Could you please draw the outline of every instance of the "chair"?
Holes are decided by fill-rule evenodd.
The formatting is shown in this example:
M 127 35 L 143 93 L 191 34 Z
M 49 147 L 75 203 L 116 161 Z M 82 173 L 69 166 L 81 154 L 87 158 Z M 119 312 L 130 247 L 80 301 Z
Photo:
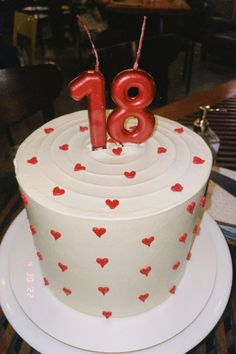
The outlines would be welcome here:
M 0 108 L 0 130 L 4 129 L 7 135 L 10 146 L 14 146 L 14 140 L 11 131 L 11 129 L 16 123 L 27 119 L 37 112 L 42 110 L 44 123 L 55 117 L 54 116 L 53 101 L 58 96 L 63 84 L 63 78 L 61 70 L 54 64 L 50 63 L 51 64 L 45 64 L 6 69 L 0 70 L 0 99 L 1 103 Z
M 35 55 L 36 43 L 37 31 L 38 21 L 36 17 L 35 16 L 26 14 L 22 12 L 16 11 L 15 10 L 14 18 L 13 39 L 13 43 L 17 48 L 18 39 L 18 35 L 24 36 L 25 37 L 30 40 L 31 44 L 31 49 L 30 62 L 32 65 L 35 61 Z
M 202 50 L 202 59 L 205 60 L 209 54 L 218 59 L 222 60 L 226 64 L 233 65 L 231 66 L 235 67 L 236 53 L 236 19 L 227 19 L 222 17 L 216 16 L 212 16 L 209 22 L 209 26 L 207 35 L 203 43 Z

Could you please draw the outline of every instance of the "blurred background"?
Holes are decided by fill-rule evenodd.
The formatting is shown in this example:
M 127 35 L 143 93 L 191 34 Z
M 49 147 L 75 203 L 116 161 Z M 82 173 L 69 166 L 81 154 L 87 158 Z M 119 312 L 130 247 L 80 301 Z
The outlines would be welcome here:
M 63 78 L 63 83 L 54 102 L 55 116 L 71 112 L 86 107 L 86 100 L 77 103 L 71 99 L 68 92 L 68 83 L 86 69 L 93 69 L 95 60 L 86 35 L 77 24 L 76 14 L 79 14 L 89 29 L 99 54 L 101 69 L 106 78 L 107 90 L 107 107 L 114 105 L 109 94 L 111 81 L 118 72 L 124 69 L 132 67 L 134 60 L 144 14 L 148 19 L 142 53 L 139 66 L 152 74 L 157 84 L 157 94 L 153 103 L 153 107 L 159 107 L 193 93 L 206 89 L 235 78 L 236 74 L 236 0 L 161 0 L 168 5 L 166 9 L 148 10 L 147 6 L 154 6 L 159 1 L 139 0 L 122 1 L 130 4 L 126 8 L 121 9 L 122 0 L 0 0 L 0 69 L 42 64 L 53 61 L 61 71 Z M 13 123 L 11 133 L 15 144 L 19 144 L 33 130 L 43 123 L 43 119 L 38 114 L 31 119 Z M 5 151 L 6 144 L 4 132 L 0 126 L 1 150 Z M 0 161 L 4 159 L 4 152 L 1 152 Z M 174 7 L 175 3 L 180 5 L 178 9 Z M 137 8 L 132 7 L 137 3 Z

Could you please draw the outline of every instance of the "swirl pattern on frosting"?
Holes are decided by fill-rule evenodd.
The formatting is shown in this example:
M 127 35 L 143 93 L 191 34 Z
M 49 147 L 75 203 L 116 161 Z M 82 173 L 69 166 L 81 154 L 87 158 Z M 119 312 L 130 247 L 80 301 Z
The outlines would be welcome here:
M 161 117 L 156 117 L 156 127 L 153 135 L 145 143 L 139 144 L 126 143 L 123 147 L 113 142 L 108 142 L 107 149 L 91 150 L 89 132 L 87 111 L 80 111 L 52 120 L 37 130 L 27 138 L 18 150 L 15 161 L 16 173 L 19 184 L 23 186 L 25 193 L 41 204 L 67 214 L 101 218 L 137 217 L 157 213 L 184 202 L 192 195 L 192 190 L 199 191 L 206 182 L 212 162 L 211 152 L 208 147 L 198 135 L 184 127 L 181 132 L 177 129 L 183 127 L 179 124 Z M 106 200 L 119 200 L 118 205 L 112 209 L 106 204 Z M 52 190 L 56 187 L 65 191 L 62 195 L 54 197 Z M 183 187 L 178 193 L 171 188 L 177 184 Z M 113 152 L 119 147 L 123 148 L 119 155 Z M 201 163 L 193 163 L 194 157 L 198 157 L 197 161 Z M 49 134 L 44 131 L 52 128 Z M 38 161 L 33 164 L 26 161 Z

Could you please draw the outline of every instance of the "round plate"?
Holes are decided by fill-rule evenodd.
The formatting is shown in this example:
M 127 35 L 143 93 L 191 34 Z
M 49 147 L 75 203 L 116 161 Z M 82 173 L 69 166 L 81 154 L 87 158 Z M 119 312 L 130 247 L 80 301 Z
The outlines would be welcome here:
M 211 248 L 215 249 L 217 264 L 219 266 L 216 275 L 216 282 L 209 300 L 206 306 L 196 319 L 184 330 L 176 336 L 167 341 L 152 348 L 144 350 L 144 353 L 164 353 L 162 352 L 175 353 L 186 352 L 204 338 L 214 326 L 220 317 L 224 309 L 228 299 L 230 291 L 232 279 L 232 266 L 229 252 L 224 239 L 215 222 L 205 213 L 202 224 L 202 232 L 198 239 L 199 241 L 204 235 L 208 235 L 211 244 Z M 47 334 L 30 321 L 18 304 L 11 291 L 8 273 L 9 268 L 8 259 L 10 251 L 13 249 L 14 242 L 14 238 L 22 232 L 14 226 L 19 227 L 22 216 L 15 219 L 19 222 L 15 221 L 5 237 L 0 251 L 1 255 L 0 259 L 1 299 L 2 306 L 5 313 L 11 323 L 22 337 L 34 347 L 42 353 L 86 353 L 82 350 L 71 347 L 58 341 Z M 206 270 L 208 266 L 208 258 L 203 258 L 201 262 L 205 264 Z M 110 321 L 105 321 L 107 327 L 110 326 Z

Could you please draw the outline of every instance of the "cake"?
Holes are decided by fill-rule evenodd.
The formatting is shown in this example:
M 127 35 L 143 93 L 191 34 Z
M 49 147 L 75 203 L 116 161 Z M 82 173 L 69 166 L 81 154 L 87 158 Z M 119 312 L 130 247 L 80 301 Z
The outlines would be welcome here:
M 191 247 L 199 226 L 196 222 L 199 211 L 204 205 L 206 187 L 212 163 L 211 152 L 203 139 L 189 129 L 176 122 L 160 117 L 156 117 L 156 125 L 153 135 L 145 142 L 141 144 L 126 143 L 121 145 L 109 137 L 106 149 L 92 150 L 89 137 L 88 115 L 87 111 L 79 111 L 50 121 L 34 132 L 21 144 L 15 159 L 15 170 L 35 246 L 35 254 L 40 264 L 42 276 L 42 284 L 54 294 L 60 301 L 78 311 L 92 316 L 123 317 L 138 315 L 160 305 L 171 296 L 175 296 L 191 255 Z

